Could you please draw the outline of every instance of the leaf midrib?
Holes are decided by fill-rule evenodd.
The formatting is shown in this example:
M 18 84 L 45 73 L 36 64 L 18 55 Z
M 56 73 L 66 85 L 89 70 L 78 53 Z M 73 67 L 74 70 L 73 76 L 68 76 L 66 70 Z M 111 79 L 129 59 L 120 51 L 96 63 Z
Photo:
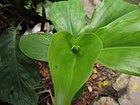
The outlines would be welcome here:
M 13 73 L 13 77 L 16 75 L 19 86 L 20 88 L 21 86 L 21 84 L 19 80 L 20 80 L 19 74 L 18 71 L 18 61 L 17 63 L 18 59 L 16 55 L 16 33 L 18 28 L 17 26 L 13 33 L 14 37 L 13 38 L 13 45 L 14 47 L 13 52 L 14 56 L 15 60 L 14 58 L 15 64 L 15 73 Z

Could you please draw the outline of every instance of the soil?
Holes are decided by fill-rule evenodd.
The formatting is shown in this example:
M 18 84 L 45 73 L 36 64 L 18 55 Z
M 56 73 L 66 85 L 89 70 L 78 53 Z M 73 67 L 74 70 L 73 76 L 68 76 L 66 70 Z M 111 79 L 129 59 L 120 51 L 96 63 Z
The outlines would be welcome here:
M 114 71 L 112 71 L 106 68 L 98 63 L 96 63 L 94 68 L 93 69 L 92 73 L 90 77 L 86 83 L 86 85 L 83 93 L 78 99 L 73 101 L 72 104 L 73 105 L 92 105 L 94 101 L 98 100 L 101 96 L 108 96 L 113 97 L 116 101 L 118 97 L 118 96 L 117 92 L 113 89 L 112 84 L 115 80 L 115 79 L 121 74 Z M 37 94 L 38 94 L 40 98 L 39 101 L 39 105 L 46 105 L 47 102 L 47 105 L 53 105 L 54 101 L 53 95 L 54 97 L 53 85 L 49 69 L 48 64 L 44 62 L 38 62 L 38 64 L 40 67 L 41 82 L 41 86 L 37 90 Z

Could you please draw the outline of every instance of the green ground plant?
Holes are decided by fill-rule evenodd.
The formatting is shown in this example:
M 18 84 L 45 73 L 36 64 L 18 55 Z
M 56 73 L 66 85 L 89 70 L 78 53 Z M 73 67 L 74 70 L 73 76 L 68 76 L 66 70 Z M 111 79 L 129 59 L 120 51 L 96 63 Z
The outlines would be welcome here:
M 53 34 L 49 39 L 50 35 L 45 34 L 39 35 L 36 34 L 28 36 L 22 36 L 20 43 L 20 47 L 23 53 L 32 58 L 49 62 L 50 69 L 54 85 L 55 97 L 55 105 L 70 105 L 73 98 L 76 93 L 83 85 L 89 77 L 92 71 L 92 67 L 93 67 L 96 61 L 97 61 L 109 68 L 125 73 L 132 75 L 140 76 L 140 40 L 140 12 L 139 8 L 135 5 L 130 4 L 122 0 L 105 0 L 99 5 L 96 8 L 89 23 L 87 25 L 85 17 L 85 12 L 82 4 L 80 0 L 68 0 L 70 1 L 65 1 L 52 4 L 51 11 L 49 17 L 58 33 Z
M 57 2 L 52 4 L 50 13 L 49 18 L 53 24 L 57 32 L 52 35 L 46 34 L 47 33 L 41 34 L 35 34 L 23 36 L 21 37 L 19 46 L 22 52 L 29 57 L 33 59 L 49 62 L 50 69 L 54 85 L 55 103 L 57 105 L 70 105 L 73 98 L 78 91 L 85 83 L 89 77 L 92 71 L 92 69 L 96 61 L 113 70 L 116 70 L 131 75 L 140 76 L 140 31 L 140 11 L 138 6 L 128 3 L 122 0 L 105 0 L 99 5 L 97 5 L 92 15 L 92 17 L 89 23 L 86 22 L 85 13 L 84 8 L 80 0 L 70 0 L 68 1 L 63 1 Z M 34 105 L 34 103 L 30 103 L 29 105 Z M 4 59 L 1 57 L 1 62 Z M 4 53 L 0 53 L 1 56 Z

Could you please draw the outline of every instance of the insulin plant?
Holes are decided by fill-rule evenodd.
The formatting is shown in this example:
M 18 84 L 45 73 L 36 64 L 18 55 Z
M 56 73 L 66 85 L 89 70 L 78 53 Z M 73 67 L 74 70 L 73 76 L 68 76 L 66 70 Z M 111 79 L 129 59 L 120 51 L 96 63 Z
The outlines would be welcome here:
M 86 23 L 85 12 L 82 4 L 80 0 L 71 0 L 67 1 L 63 1 L 59 2 L 53 4 L 50 11 L 49 18 L 52 22 L 54 26 L 58 33 L 51 35 L 45 33 L 40 35 L 36 34 L 26 36 L 22 36 L 20 42 L 20 47 L 21 51 L 29 57 L 39 60 L 49 62 L 50 69 L 54 85 L 55 99 L 55 105 L 70 105 L 72 99 L 77 92 L 83 85 L 89 77 L 92 71 L 92 69 L 96 61 L 97 61 L 109 68 L 125 73 L 132 75 L 140 76 L 140 12 L 139 8 L 135 5 L 130 4 L 122 0 L 104 0 L 100 5 L 96 6 L 91 19 L 89 23 Z

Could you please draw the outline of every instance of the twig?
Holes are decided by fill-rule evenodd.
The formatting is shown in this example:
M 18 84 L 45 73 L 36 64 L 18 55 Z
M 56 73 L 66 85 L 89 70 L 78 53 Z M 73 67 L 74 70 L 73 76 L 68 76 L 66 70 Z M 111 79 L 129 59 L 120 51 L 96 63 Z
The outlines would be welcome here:
M 54 98 L 53 98 L 50 88 L 49 90 L 45 90 L 37 93 L 39 95 L 45 93 L 49 93 L 53 104 L 54 105 L 55 101 L 54 103 Z
M 0 3 L 0 9 L 11 6 L 11 4 L 6 4 L 4 5 Z
M 43 101 L 49 97 L 50 96 L 48 96 L 44 97 L 41 101 L 40 99 L 39 104 Z

